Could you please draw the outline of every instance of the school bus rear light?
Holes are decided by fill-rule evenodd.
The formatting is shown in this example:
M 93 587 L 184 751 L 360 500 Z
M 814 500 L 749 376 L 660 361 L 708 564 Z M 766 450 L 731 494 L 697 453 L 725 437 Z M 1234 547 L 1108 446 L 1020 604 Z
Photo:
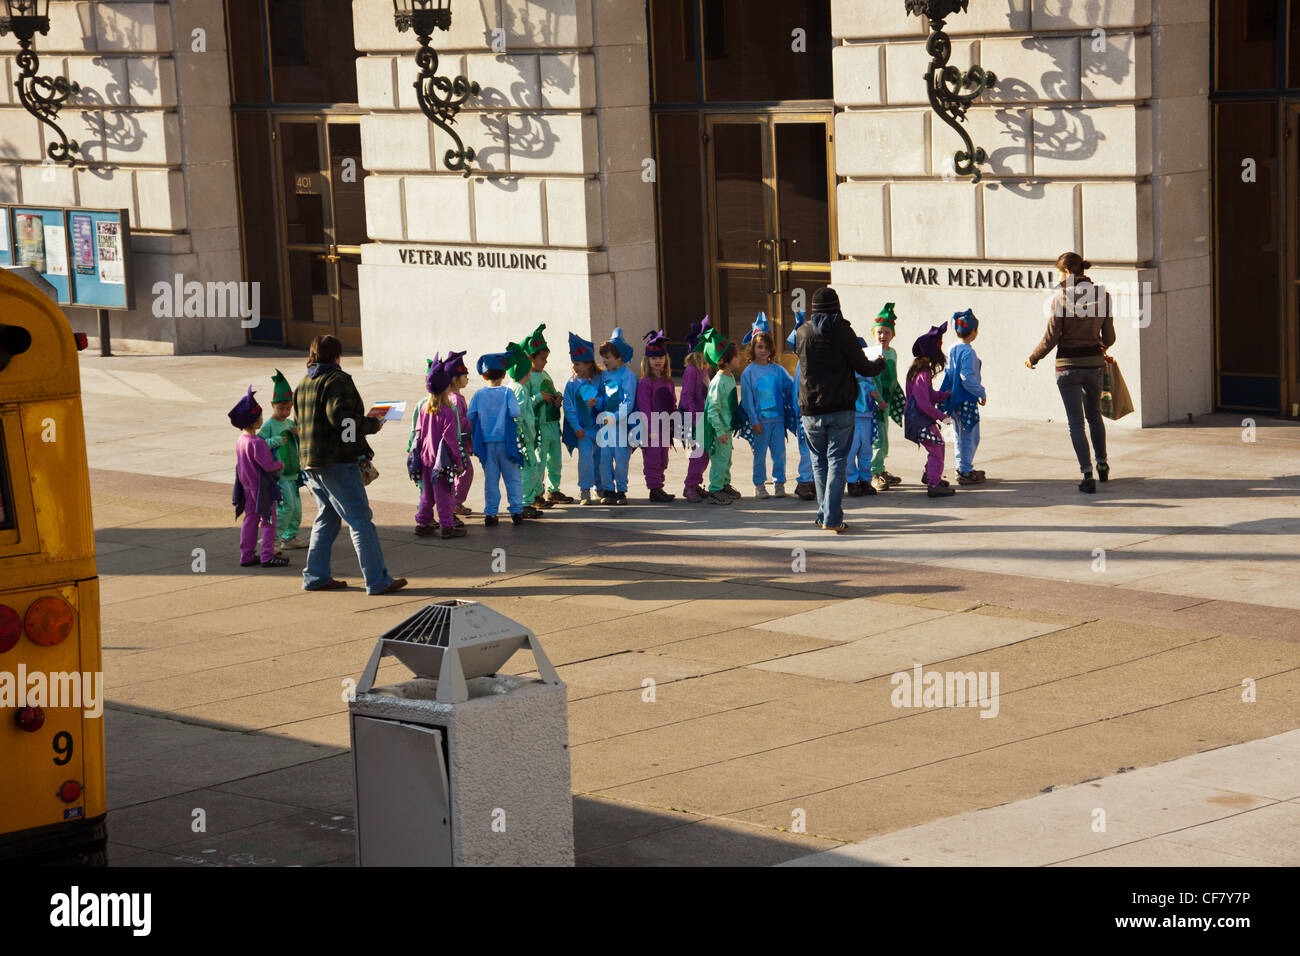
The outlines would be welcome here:
M 58 795 L 63 802 L 68 803 L 72 803 L 76 801 L 81 797 L 82 789 L 80 782 L 75 780 L 68 780 L 62 784 L 59 790 Z
M 21 729 L 28 732 L 35 732 L 41 729 L 45 720 L 44 708 L 31 706 L 18 709 L 15 714 L 15 724 Z
M 71 634 L 75 625 L 75 611 L 65 600 L 56 596 L 47 596 L 38 599 L 31 604 L 26 613 L 24 624 L 28 639 L 40 646 L 54 646 L 59 644 Z
M 85 350 L 88 346 L 88 333 L 75 333 L 74 337 L 77 349 L 79 351 Z
M 6 605 L 0 605 L 0 653 L 7 652 L 17 644 L 22 634 L 22 620 L 14 609 Z

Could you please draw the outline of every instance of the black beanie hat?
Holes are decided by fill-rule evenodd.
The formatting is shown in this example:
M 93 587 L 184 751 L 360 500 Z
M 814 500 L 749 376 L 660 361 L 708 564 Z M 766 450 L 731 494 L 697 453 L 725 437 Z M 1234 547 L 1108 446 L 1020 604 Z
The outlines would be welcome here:
M 837 294 L 832 287 L 824 287 L 814 292 L 811 311 L 815 313 L 838 314 L 840 310 L 840 302 Z

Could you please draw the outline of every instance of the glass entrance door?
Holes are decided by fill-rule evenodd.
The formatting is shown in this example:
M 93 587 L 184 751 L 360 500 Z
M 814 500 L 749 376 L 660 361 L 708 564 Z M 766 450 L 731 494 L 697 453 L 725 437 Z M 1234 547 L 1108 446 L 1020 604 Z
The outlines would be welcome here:
M 281 182 L 282 281 L 287 344 L 306 347 L 317 334 L 337 335 L 351 353 L 361 351 L 358 275 L 361 245 L 365 240 L 365 214 L 359 119 L 352 117 L 316 116 L 277 117 L 276 125 L 277 161 Z
M 715 325 L 735 342 L 744 336 L 759 311 L 768 314 L 781 353 L 797 312 L 806 311 L 814 290 L 830 281 L 830 263 L 835 259 L 832 116 L 828 114 L 710 114 L 706 121 L 706 169 L 710 226 L 711 313 Z M 782 355 L 783 361 L 792 368 L 795 359 Z

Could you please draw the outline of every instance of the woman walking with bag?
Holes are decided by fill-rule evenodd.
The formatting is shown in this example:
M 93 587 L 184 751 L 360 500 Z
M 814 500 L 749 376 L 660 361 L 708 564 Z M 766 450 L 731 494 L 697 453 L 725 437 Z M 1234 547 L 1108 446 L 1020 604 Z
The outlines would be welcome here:
M 1103 483 L 1109 478 L 1104 421 L 1101 408 L 1106 350 L 1114 344 L 1116 337 L 1109 295 L 1086 275 L 1091 264 L 1076 253 L 1067 251 L 1056 262 L 1060 285 L 1052 303 L 1052 313 L 1044 336 L 1025 364 L 1032 370 L 1041 359 L 1056 349 L 1056 380 L 1066 410 L 1071 438 L 1083 477 L 1078 487 L 1081 492 L 1091 494 L 1097 492 L 1091 453 L 1095 450 L 1097 475 Z M 1085 418 L 1092 443 L 1091 449 L 1084 428 Z

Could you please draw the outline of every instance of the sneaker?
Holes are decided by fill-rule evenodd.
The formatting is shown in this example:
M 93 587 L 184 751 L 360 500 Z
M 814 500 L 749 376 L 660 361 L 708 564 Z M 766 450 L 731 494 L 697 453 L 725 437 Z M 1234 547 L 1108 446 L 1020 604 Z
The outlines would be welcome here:
M 554 506 L 553 502 L 548 502 L 542 495 L 538 495 L 533 500 L 531 506 L 538 510 L 548 510 Z
M 1097 463 L 1097 477 L 1100 482 L 1108 482 L 1110 470 L 1107 463 Z M 980 471 L 981 476 L 984 474 Z
M 873 486 L 871 482 L 864 481 L 859 483 L 861 490 L 862 496 L 873 496 L 877 494 L 877 490 Z
M 846 490 L 849 497 L 861 497 L 863 494 L 862 488 L 864 484 L 861 482 L 854 481 L 847 483 Z
M 957 476 L 959 485 L 973 485 L 981 483 L 984 479 L 978 472 L 971 471 L 965 473 L 959 472 Z
M 520 513 L 511 513 L 510 517 L 513 525 L 518 526 L 522 525 L 524 522 L 524 514 Z
M 407 579 L 403 578 L 395 578 L 389 586 L 380 592 L 376 592 L 376 596 L 381 595 L 385 595 L 394 593 L 406 587 L 408 583 Z
M 928 497 L 933 498 L 940 498 L 952 496 L 956 494 L 956 490 L 947 485 L 933 485 L 928 487 L 927 492 Z
M 1096 494 L 1096 479 L 1089 477 L 1082 480 L 1078 486 L 1080 492 L 1088 494 Z
M 588 489 L 580 491 L 580 501 L 581 505 L 586 506 L 595 505 L 600 503 L 599 497 L 594 497 L 592 491 Z
M 897 485 L 902 483 L 902 479 L 886 471 L 882 473 L 887 482 L 892 486 Z
M 309 542 L 303 540 L 301 536 L 295 534 L 295 536 L 281 541 L 281 548 L 286 550 L 303 549 L 309 547 Z
M 534 519 L 538 519 L 544 517 L 544 512 L 532 506 L 525 506 L 522 510 L 521 514 L 523 518 Z
M 604 491 L 601 493 L 600 504 L 610 506 L 617 505 L 618 503 L 616 492 Z
M 734 499 L 733 499 L 725 493 L 725 488 L 715 492 L 709 492 L 705 500 L 714 505 L 730 505 Z
M 947 488 L 950 487 L 950 483 L 946 480 L 940 478 L 939 486 Z
M 837 526 L 831 527 L 822 526 L 823 530 L 832 532 L 838 535 L 846 533 L 849 529 L 849 527 L 846 523 L 842 522 Z
M 703 503 L 706 499 L 706 493 L 698 486 L 694 486 L 684 489 L 684 496 L 685 500 L 691 503 Z
M 764 484 L 756 484 L 754 495 L 757 500 L 767 500 L 770 496 Z
M 464 522 L 460 518 L 453 515 L 453 526 L 459 528 L 464 526 Z
M 240 564 L 241 567 L 246 567 L 257 566 L 261 564 L 260 558 L 254 558 L 253 560 L 247 561 L 241 561 Z
M 434 535 L 436 532 L 432 526 L 426 525 L 416 525 L 414 529 L 415 536 L 426 537 Z
M 978 469 L 972 469 L 971 474 L 978 476 L 982 481 L 986 476 L 985 471 Z
M 816 496 L 816 490 L 814 482 L 797 482 L 795 489 L 795 493 L 801 500 L 810 501 L 815 500 Z
M 667 493 L 661 488 L 650 489 L 649 500 L 653 503 L 668 503 L 675 500 L 675 496 Z
M 261 561 L 261 567 L 266 568 L 275 568 L 286 567 L 290 563 L 288 559 L 277 553 L 273 558 L 268 561 Z
M 881 492 L 889 490 L 892 486 L 885 475 L 883 474 L 873 476 L 870 485 L 877 492 Z
M 727 484 L 720 492 L 727 495 L 733 500 L 739 500 L 743 497 L 742 494 L 731 485 Z
M 615 492 L 615 503 L 618 505 L 627 505 L 627 499 L 626 492 Z
M 455 514 L 461 516 L 469 516 L 473 514 L 473 510 L 462 504 L 456 504 L 454 511 Z
M 486 527 L 496 527 L 499 523 L 499 518 L 495 515 L 490 515 L 484 517 L 484 523 Z
M 787 495 L 784 482 L 774 482 L 773 498 L 782 499 L 788 496 Z
M 572 504 L 576 500 L 557 489 L 548 493 L 547 496 L 548 501 L 555 504 Z
M 439 532 L 441 539 L 447 539 L 465 537 L 467 533 L 463 526 L 454 526 L 450 528 L 441 528 Z

